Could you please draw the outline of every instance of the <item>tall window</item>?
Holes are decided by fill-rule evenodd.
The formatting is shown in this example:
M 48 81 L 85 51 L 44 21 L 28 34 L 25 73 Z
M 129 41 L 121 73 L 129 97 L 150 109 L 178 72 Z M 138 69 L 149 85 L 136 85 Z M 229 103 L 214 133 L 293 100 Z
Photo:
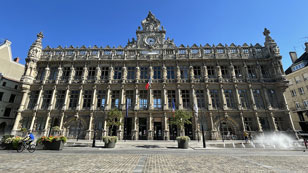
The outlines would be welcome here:
M 278 131 L 284 130 L 282 129 L 283 125 L 283 118 L 281 117 L 275 117 L 275 123 Z
M 159 66 L 155 66 L 154 68 L 153 66 L 154 74 L 153 78 L 156 79 L 161 79 L 161 67 Z
M 261 72 L 263 77 L 266 78 L 270 77 L 270 73 L 269 70 L 270 68 L 264 65 L 261 65 Z
M 210 90 L 211 99 L 212 101 L 212 107 L 217 109 L 218 108 L 220 107 L 219 97 L 218 90 L 212 89 L 214 90 Z
M 181 77 L 183 79 L 188 79 L 189 75 L 189 70 L 187 66 L 182 66 L 180 67 Z
M 301 95 L 305 94 L 304 89 L 305 88 L 302 87 L 298 88 L 298 90 L 300 94 Z
M 75 70 L 75 74 L 74 79 L 76 80 L 80 80 L 82 76 L 83 71 L 83 67 L 76 67 Z
M 101 79 L 105 80 L 108 79 L 109 71 L 109 67 L 101 67 Z
M 92 90 L 85 90 L 83 93 L 83 108 L 86 108 L 87 109 L 91 107 L 92 94 Z
M 236 107 L 235 106 L 234 102 L 234 98 L 233 93 L 231 89 L 226 89 L 228 90 L 224 90 L 226 100 L 227 106 L 227 107 L 232 108 Z
M 58 69 L 57 67 L 51 67 L 50 69 L 49 80 L 56 80 L 57 79 Z
M 148 79 L 148 67 L 140 67 L 140 79 Z
M 199 108 L 204 108 L 205 106 L 205 101 L 204 90 L 196 90 L 197 103 Z
M 210 78 L 215 78 L 215 71 L 214 66 L 207 66 L 208 76 Z
M 67 80 L 69 78 L 70 72 L 70 67 L 64 67 L 63 70 L 62 76 L 62 80 Z
M 10 117 L 11 111 L 13 109 L 9 108 L 5 108 L 5 110 L 3 116 L 8 117 Z
M 189 90 L 182 90 L 181 93 L 182 93 L 182 97 L 183 107 L 185 108 L 189 108 L 190 106 L 190 97 Z
M 57 109 L 61 109 L 62 108 L 65 101 L 65 92 L 67 91 L 63 90 L 58 90 L 56 94 L 56 107 Z
M 100 109 L 104 109 L 106 104 L 106 91 L 102 90 L 99 90 L 97 96 L 97 108 Z
M 121 79 L 122 75 L 122 67 L 115 67 L 114 70 L 114 79 L 116 80 L 117 79 Z
M 254 91 L 253 89 L 253 94 L 255 102 L 257 108 L 264 108 L 264 105 L 260 90 L 259 89 L 255 89 Z
M 127 105 L 128 106 L 127 109 L 133 109 L 134 107 L 134 91 L 132 90 L 126 90 L 126 101 L 128 102 Z
M 169 67 L 167 67 L 167 79 L 175 79 L 175 67 L 171 66 Z
M 168 105 L 169 109 L 172 109 L 173 105 L 172 104 L 172 100 L 176 106 L 176 94 L 175 90 L 169 90 L 167 91 L 168 95 Z
M 128 67 L 127 70 L 127 79 L 130 80 L 135 79 L 135 67 Z
M 248 98 L 247 94 L 247 90 L 243 89 L 239 90 L 238 91 L 240 97 L 240 101 L 242 108 L 246 109 L 249 108 Z
M 269 100 L 272 107 L 274 108 L 278 108 L 278 105 L 277 98 L 275 90 L 271 89 L 266 90 L 268 91 Z
M 147 103 L 148 105 L 147 98 L 147 90 L 140 90 L 139 93 L 140 91 L 139 95 L 140 93 L 139 99 L 139 103 L 140 109 L 147 109 Z
M 88 74 L 88 79 L 90 79 L 90 80 L 95 78 L 96 72 L 96 67 L 89 67 Z
M 50 90 L 45 90 L 43 94 L 43 100 L 41 108 L 43 109 L 47 109 L 51 101 L 52 93 L 54 91 Z
M 28 105 L 28 109 L 33 109 L 35 106 L 37 102 L 39 94 L 39 93 L 38 89 L 37 91 L 31 91 L 30 96 L 29 104 Z
M 11 94 L 9 99 L 9 103 L 14 103 L 16 96 L 15 94 Z
M 161 90 L 155 90 L 153 91 L 154 99 L 154 107 L 155 109 L 159 109 L 162 107 L 162 103 L 161 100 L 162 102 L 161 95 Z
M 114 108 L 119 108 L 120 104 L 120 91 L 119 90 L 115 90 L 113 91 L 112 92 L 112 98 L 111 96 L 112 100 L 111 107 Z
M 194 76 L 195 79 L 200 79 L 201 77 L 201 67 L 199 66 L 193 66 Z
M 228 67 L 226 66 L 221 66 L 221 71 L 223 79 L 224 78 L 229 78 L 230 77 Z
M 236 78 L 242 78 L 242 73 L 241 66 L 234 66 L 234 70 Z
M 250 65 L 248 67 L 247 65 L 248 73 L 248 77 L 251 78 L 256 78 L 257 77 L 256 74 L 255 67 Z
M 46 117 L 40 116 L 36 118 L 36 128 L 34 128 L 38 131 L 44 130 L 45 127 Z
M 248 117 L 245 117 L 244 120 L 245 127 L 247 131 L 252 131 L 252 125 L 253 127 L 252 123 L 253 124 L 252 122 L 252 118 Z
M 25 117 L 23 117 L 22 122 L 22 128 L 24 128 L 29 129 L 31 124 L 32 119 L 32 115 L 31 117 L 29 116 Z
M 45 68 L 43 67 L 39 67 L 38 70 L 37 77 L 36 75 L 36 80 L 43 80 L 45 73 Z
M 79 90 L 71 90 L 70 93 L 70 99 L 69 108 L 76 108 L 78 103 L 79 97 Z
M 0 101 L 2 101 L 3 95 L 5 93 L 1 92 L 0 93 Z

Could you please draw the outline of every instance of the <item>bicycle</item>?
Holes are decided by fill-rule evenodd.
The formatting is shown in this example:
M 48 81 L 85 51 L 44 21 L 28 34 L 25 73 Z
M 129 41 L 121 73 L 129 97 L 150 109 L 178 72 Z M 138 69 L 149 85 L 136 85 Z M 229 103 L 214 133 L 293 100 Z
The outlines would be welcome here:
M 24 141 L 20 142 L 17 148 L 17 152 L 20 153 L 24 151 L 26 149 L 31 153 L 33 153 L 36 149 L 36 148 L 35 144 L 30 144 L 29 141 L 23 140 Z

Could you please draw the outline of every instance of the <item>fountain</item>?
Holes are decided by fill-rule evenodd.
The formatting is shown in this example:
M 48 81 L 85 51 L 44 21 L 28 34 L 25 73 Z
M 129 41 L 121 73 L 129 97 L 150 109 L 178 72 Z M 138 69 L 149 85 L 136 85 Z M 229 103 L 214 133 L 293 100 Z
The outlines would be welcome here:
M 233 144 L 233 148 L 235 148 L 235 143 L 233 141 L 232 146 Z
M 246 148 L 243 142 L 241 143 L 243 148 Z
M 274 148 L 275 149 L 287 149 L 292 147 L 292 143 L 295 141 L 293 139 L 285 134 L 274 132 L 276 133 L 266 133 L 262 135 L 260 135 L 256 137 L 256 141 L 257 141 L 262 144 L 261 145 L 264 149 L 265 147 L 264 143 L 265 144 Z

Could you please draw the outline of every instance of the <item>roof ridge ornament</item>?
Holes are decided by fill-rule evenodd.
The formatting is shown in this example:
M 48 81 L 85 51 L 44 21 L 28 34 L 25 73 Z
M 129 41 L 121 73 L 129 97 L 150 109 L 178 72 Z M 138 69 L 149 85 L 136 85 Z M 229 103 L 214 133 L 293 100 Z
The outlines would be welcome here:
M 157 19 L 156 18 L 152 13 L 153 12 L 149 11 L 148 16 L 141 22 L 143 30 L 144 31 L 158 31 L 160 26 L 160 21 Z

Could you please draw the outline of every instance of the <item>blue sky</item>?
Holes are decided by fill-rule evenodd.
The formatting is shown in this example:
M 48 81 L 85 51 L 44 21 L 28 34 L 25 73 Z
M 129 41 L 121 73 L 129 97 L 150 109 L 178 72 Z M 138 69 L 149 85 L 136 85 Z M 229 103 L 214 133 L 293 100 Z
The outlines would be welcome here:
M 125 46 L 129 38 L 135 37 L 135 32 L 140 23 L 147 15 L 149 10 L 160 20 L 167 32 L 167 37 L 173 38 L 176 44 L 192 45 L 195 43 L 198 45 L 207 43 L 216 45 L 219 43 L 230 45 L 233 41 L 236 45 L 241 45 L 244 43 L 253 44 L 257 43 L 264 44 L 263 30 L 266 26 L 271 32 L 271 36 L 277 42 L 283 57 L 283 65 L 285 70 L 292 63 L 287 52 L 296 50 L 299 57 L 304 51 L 304 42 L 308 40 L 308 29 L 307 14 L 308 0 L 302 0 L 214 0 L 179 0 L 175 1 L 167 0 L 114 0 L 110 1 L 94 0 L 81 1 L 71 0 L 55 0 L 46 2 L 41 0 L 31 0 L 25 1 L 11 0 L 1 2 L 1 15 L 0 40 L 7 39 L 12 42 L 12 49 L 13 57 L 20 56 L 23 64 L 27 55 L 27 51 L 32 43 L 36 38 L 36 34 L 41 31 L 44 33 L 43 46 L 57 47 L 58 45 L 65 46 L 83 46 L 81 45 L 91 46 L 96 45 L 105 47 L 106 45 L 115 46 L 121 45 Z

